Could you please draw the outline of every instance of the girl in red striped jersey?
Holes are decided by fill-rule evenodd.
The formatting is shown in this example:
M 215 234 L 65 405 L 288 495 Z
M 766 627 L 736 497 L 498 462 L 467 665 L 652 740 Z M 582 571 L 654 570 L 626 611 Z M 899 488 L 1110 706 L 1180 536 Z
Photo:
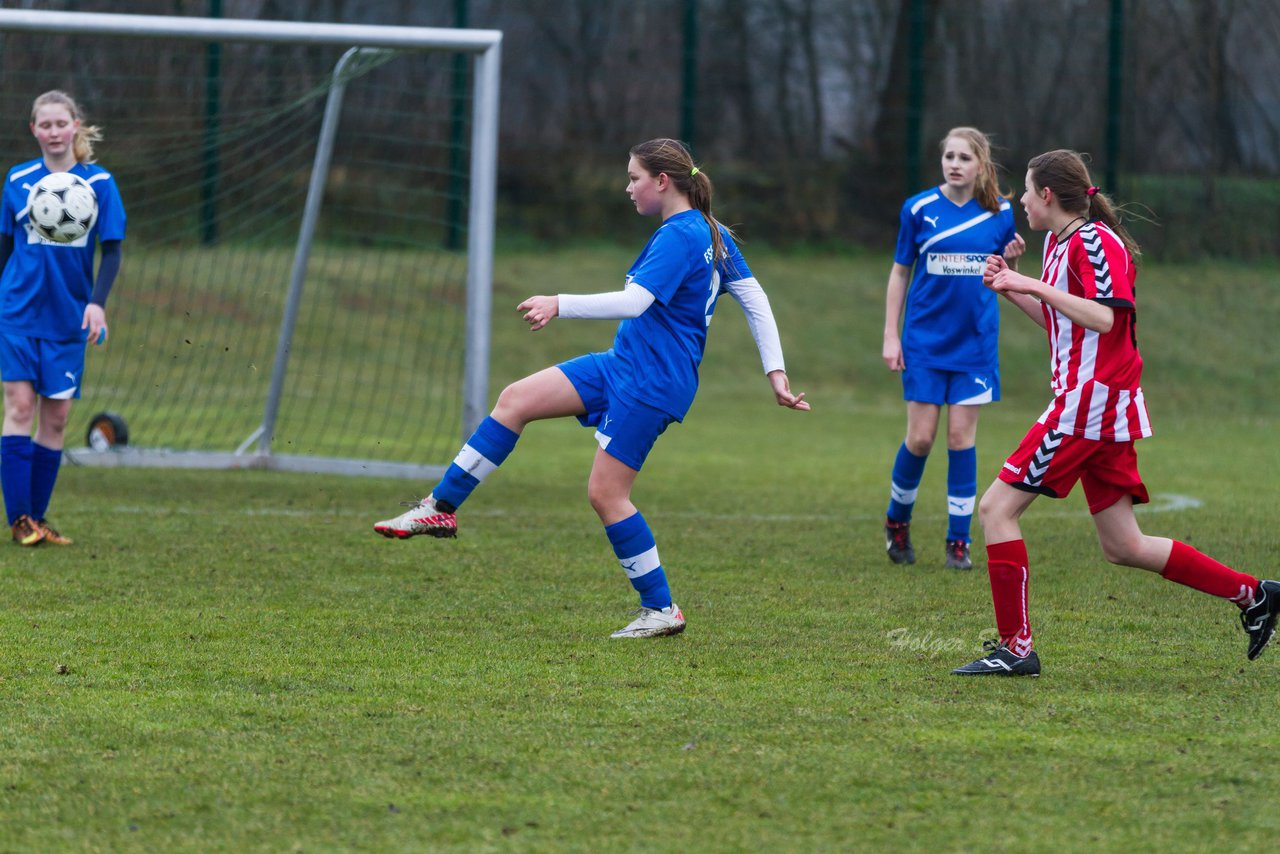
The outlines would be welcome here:
M 978 504 L 985 538 L 991 587 L 1000 638 L 985 657 L 952 671 L 958 675 L 1039 675 L 1040 667 L 1027 617 L 1028 559 L 1018 520 L 1038 495 L 1065 498 L 1078 480 L 1082 485 L 1106 560 L 1159 573 L 1165 578 L 1236 603 L 1248 638 L 1247 658 L 1256 659 L 1273 635 L 1280 608 L 1280 582 L 1261 580 L 1226 566 L 1183 543 L 1142 533 L 1133 506 L 1150 500 L 1137 468 L 1135 441 L 1152 433 L 1140 384 L 1142 363 L 1137 344 L 1135 291 L 1137 244 L 1121 225 L 1112 202 L 1093 185 L 1082 158 L 1074 151 L 1054 150 L 1030 160 L 1021 201 L 1032 229 L 1046 232 L 1040 280 L 1012 271 L 999 254 L 988 257 L 983 284 L 1003 295 L 1049 333 L 1054 399 L 1005 464 Z

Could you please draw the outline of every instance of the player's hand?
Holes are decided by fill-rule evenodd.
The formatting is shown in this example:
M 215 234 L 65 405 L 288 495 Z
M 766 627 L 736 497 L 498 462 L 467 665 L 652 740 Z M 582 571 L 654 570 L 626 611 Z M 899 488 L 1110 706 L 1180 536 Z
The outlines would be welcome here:
M 540 295 L 529 297 L 517 306 L 517 310 L 525 312 L 523 319 L 530 324 L 530 331 L 536 331 L 546 326 L 559 312 L 559 301 L 558 296 L 544 296 Z
M 896 372 L 903 371 L 905 367 L 900 338 L 896 335 L 891 338 L 887 336 L 882 349 L 882 358 L 889 370 Z
M 85 341 L 94 341 L 98 346 L 106 342 L 108 330 L 105 320 L 105 313 L 103 307 L 94 303 L 89 303 L 84 310 L 81 329 L 87 330 Z
M 1012 269 L 1004 268 L 993 276 L 988 287 L 992 290 L 1003 295 L 1014 294 L 1024 294 L 1038 297 L 1044 285 L 1040 280 L 1020 274 Z M 986 278 L 984 273 L 984 283 Z
M 1015 261 L 1024 254 L 1026 247 L 1026 243 L 1022 236 L 1015 233 L 1015 237 L 1006 244 L 1002 253 L 1005 260 L 1010 263 L 1010 266 L 1016 266 Z
M 780 370 L 769 372 L 768 377 L 773 388 L 778 405 L 801 411 L 808 411 L 812 408 L 809 403 L 804 400 L 805 393 L 794 394 L 790 391 L 788 378 L 785 372 Z
M 1000 272 L 1008 269 L 1008 266 L 1003 256 L 993 254 L 988 256 L 986 260 L 986 264 L 983 273 L 983 284 L 989 288 L 993 288 L 993 283 L 995 278 Z

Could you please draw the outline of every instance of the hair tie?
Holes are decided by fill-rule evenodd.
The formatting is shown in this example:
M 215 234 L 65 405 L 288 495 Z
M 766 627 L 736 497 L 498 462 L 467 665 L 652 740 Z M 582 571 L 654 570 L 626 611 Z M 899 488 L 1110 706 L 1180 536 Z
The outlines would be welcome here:
M 1087 191 L 1087 195 L 1091 197 L 1098 193 L 1100 189 L 1096 186 L 1090 186 Z
M 695 166 L 691 169 L 690 175 L 691 177 L 696 176 L 699 172 L 699 168 Z

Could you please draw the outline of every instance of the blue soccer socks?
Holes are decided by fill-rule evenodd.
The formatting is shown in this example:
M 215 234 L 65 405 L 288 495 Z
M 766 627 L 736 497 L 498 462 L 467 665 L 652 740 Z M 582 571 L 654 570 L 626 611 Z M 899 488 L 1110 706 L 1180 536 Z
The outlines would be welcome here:
M 661 564 L 654 538 L 649 527 L 641 514 L 638 512 L 624 520 L 605 527 L 605 531 L 612 545 L 619 562 L 635 590 L 639 593 L 642 608 L 663 609 L 673 604 L 666 576 Z
M 441 481 L 432 491 L 432 495 L 447 512 L 453 512 L 464 502 L 485 477 L 502 464 L 511 452 L 520 435 L 490 417 L 485 418 L 450 465 Z
M 62 458 L 62 450 L 48 448 L 33 441 L 31 463 L 30 508 L 30 514 L 33 519 L 44 521 L 60 469 Z
M 10 526 L 19 516 L 31 514 L 31 492 L 33 449 L 34 442 L 28 435 L 5 435 L 0 438 L 0 483 Z
M 914 455 L 907 448 L 905 442 L 899 448 L 893 467 L 891 478 L 891 495 L 886 517 L 895 522 L 906 522 L 911 520 L 919 486 L 928 457 Z
M 949 520 L 947 540 L 969 542 L 972 516 L 976 505 L 977 487 L 977 461 L 976 446 L 961 450 L 948 450 L 949 462 L 947 484 L 947 501 Z
M 975 446 L 961 450 L 948 450 L 947 498 L 948 518 L 948 541 L 970 542 L 971 519 L 976 505 L 977 489 L 977 456 Z M 908 450 L 904 441 L 899 449 L 893 466 L 890 501 L 886 515 L 889 521 L 899 523 L 911 520 L 920 484 L 928 457 L 915 455 Z

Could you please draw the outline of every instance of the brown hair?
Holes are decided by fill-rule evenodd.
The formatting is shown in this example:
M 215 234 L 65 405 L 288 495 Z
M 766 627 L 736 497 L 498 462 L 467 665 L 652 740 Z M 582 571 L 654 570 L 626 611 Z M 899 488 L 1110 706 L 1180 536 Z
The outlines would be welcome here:
M 75 132 L 72 149 L 76 161 L 82 163 L 94 163 L 94 144 L 103 138 L 100 127 L 84 124 L 82 114 L 74 99 L 62 90 L 50 90 L 37 97 L 33 103 L 30 121 L 34 124 L 39 107 L 54 104 L 64 106 L 70 114 L 73 120 L 81 120 L 81 124 Z
M 1032 183 L 1039 189 L 1047 188 L 1052 189 L 1064 211 L 1080 214 L 1090 221 L 1100 221 L 1116 233 L 1136 262 L 1142 253 L 1137 243 L 1122 225 L 1121 209 L 1093 184 L 1082 155 L 1072 150 L 1058 149 L 1033 157 L 1028 163 Z
M 657 138 L 635 145 L 628 153 L 651 175 L 667 174 L 677 190 L 687 197 L 692 207 L 701 213 L 710 227 L 714 255 L 717 260 L 725 259 L 728 253 L 721 231 L 721 225 L 714 217 L 711 210 L 713 187 L 709 176 L 697 167 L 687 146 L 682 141 L 666 138 Z M 733 231 L 725 227 L 731 236 Z
M 985 134 L 976 128 L 965 126 L 950 129 L 940 142 L 939 150 L 945 152 L 947 141 L 952 138 L 962 139 L 969 144 L 979 162 L 979 170 L 976 178 L 974 195 L 981 207 L 993 213 L 998 213 L 1001 201 L 1011 198 L 1009 193 L 1002 193 L 998 185 L 997 166 L 993 159 L 990 140 Z

